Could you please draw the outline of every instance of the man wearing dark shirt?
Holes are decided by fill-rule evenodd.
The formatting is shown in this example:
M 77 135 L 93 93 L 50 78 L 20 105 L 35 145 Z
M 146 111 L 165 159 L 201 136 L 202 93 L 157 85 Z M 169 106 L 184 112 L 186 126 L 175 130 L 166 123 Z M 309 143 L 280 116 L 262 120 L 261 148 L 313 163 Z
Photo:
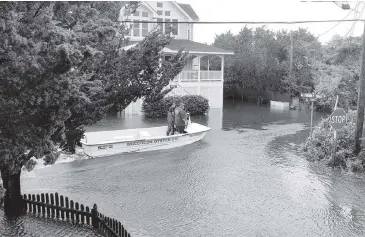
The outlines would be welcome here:
M 169 108 L 167 116 L 167 121 L 168 125 L 167 136 L 169 136 L 171 132 L 172 134 L 173 135 L 174 135 L 175 129 L 175 123 L 174 125 L 175 116 L 174 111 L 176 107 L 175 103 L 173 103 L 173 105 Z
M 185 131 L 185 127 L 187 123 L 187 115 L 184 109 L 184 104 L 182 101 L 179 106 L 175 110 L 175 124 L 176 128 L 179 133 L 188 133 Z

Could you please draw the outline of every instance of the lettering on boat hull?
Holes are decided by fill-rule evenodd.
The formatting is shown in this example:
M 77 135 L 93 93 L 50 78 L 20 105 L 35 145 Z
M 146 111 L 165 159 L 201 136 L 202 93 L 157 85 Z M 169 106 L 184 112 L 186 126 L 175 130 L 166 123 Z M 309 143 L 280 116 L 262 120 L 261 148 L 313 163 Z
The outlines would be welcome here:
M 102 145 L 98 146 L 98 150 L 110 148 L 113 148 L 113 145 L 111 144 L 107 144 L 109 145 Z
M 143 145 L 154 144 L 167 142 L 176 141 L 180 139 L 177 137 L 173 137 L 171 138 L 166 138 L 150 140 L 136 141 L 131 142 L 127 142 L 127 146 L 134 146 Z

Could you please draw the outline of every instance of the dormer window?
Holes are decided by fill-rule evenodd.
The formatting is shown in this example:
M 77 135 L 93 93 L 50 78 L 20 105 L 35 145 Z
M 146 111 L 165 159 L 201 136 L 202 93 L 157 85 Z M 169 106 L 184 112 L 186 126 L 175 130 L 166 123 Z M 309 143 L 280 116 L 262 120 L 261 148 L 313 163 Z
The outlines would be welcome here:
M 163 3 L 161 2 L 157 2 L 157 7 L 162 8 L 163 7 Z

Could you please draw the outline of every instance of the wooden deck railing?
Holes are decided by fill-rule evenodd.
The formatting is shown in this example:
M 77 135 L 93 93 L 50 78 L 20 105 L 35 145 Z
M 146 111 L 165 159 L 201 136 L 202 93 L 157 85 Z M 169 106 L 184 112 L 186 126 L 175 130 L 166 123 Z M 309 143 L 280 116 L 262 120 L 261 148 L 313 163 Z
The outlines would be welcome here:
M 26 212 L 41 215 L 45 217 L 63 221 L 67 221 L 75 224 L 86 225 L 98 229 L 103 234 L 108 237 L 130 237 L 130 235 L 121 223 L 121 222 L 102 214 L 98 211 L 96 203 L 91 209 L 89 207 L 74 201 L 57 193 L 53 194 L 44 193 L 35 195 L 25 194 L 21 197 L 24 202 L 24 209 Z M 3 198 L 0 198 L 0 204 L 3 204 Z
M 222 71 L 210 71 L 206 70 L 194 71 L 190 71 L 182 70 L 174 79 L 174 81 L 180 82 L 178 81 L 185 82 L 199 82 L 199 74 L 200 76 L 200 81 L 221 81 L 223 80 L 223 76 Z

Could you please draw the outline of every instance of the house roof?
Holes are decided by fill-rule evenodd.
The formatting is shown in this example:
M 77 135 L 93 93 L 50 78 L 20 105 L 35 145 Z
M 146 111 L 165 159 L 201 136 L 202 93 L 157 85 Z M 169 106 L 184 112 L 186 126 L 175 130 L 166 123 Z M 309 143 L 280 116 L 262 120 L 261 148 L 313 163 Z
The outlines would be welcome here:
M 197 21 L 199 20 L 199 18 L 195 11 L 193 9 L 190 4 L 184 4 L 178 3 L 179 6 L 194 20 Z
M 167 48 L 173 51 L 177 51 L 184 47 L 186 51 L 188 51 L 191 53 L 199 53 L 218 54 L 226 54 L 233 55 L 234 53 L 235 52 L 231 51 L 215 47 L 215 46 L 208 45 L 196 42 L 190 40 L 178 39 L 172 39 L 170 43 L 166 48 Z
M 231 51 L 215 47 L 215 46 L 208 45 L 196 42 L 190 40 L 178 39 L 172 39 L 169 45 L 168 45 L 164 48 L 164 52 L 169 53 L 175 53 L 179 51 L 180 49 L 184 48 L 184 50 L 189 52 L 190 53 L 208 54 L 217 55 L 233 55 L 234 53 L 235 52 Z M 128 50 L 140 41 L 129 41 L 128 46 L 124 47 L 125 50 Z

